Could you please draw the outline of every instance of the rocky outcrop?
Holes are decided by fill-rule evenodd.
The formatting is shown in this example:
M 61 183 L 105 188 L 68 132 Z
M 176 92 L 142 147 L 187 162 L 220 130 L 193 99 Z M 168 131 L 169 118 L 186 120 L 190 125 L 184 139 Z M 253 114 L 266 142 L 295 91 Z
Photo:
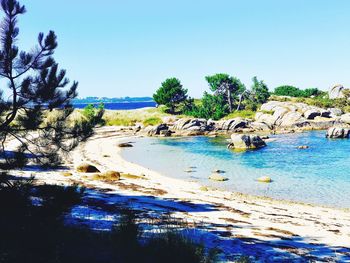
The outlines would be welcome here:
M 233 134 L 231 136 L 231 142 L 228 146 L 228 148 L 233 149 L 239 149 L 243 150 L 248 149 L 256 149 L 261 148 L 266 146 L 266 144 L 259 136 L 255 135 L 234 134 Z
M 328 138 L 349 138 L 350 136 L 350 129 L 341 127 L 332 127 L 328 129 L 326 136 Z
M 255 119 L 257 122 L 264 123 L 275 128 L 317 128 L 321 129 L 325 127 L 327 128 L 333 125 L 334 121 L 331 117 L 339 113 L 338 109 L 327 110 L 317 107 L 308 105 L 304 103 L 284 102 L 275 101 L 271 101 L 266 103 L 261 106 L 261 111 L 256 114 Z
M 329 98 L 332 99 L 344 98 L 344 96 L 343 92 L 344 88 L 343 86 L 338 84 L 338 85 L 333 86 L 329 91 Z

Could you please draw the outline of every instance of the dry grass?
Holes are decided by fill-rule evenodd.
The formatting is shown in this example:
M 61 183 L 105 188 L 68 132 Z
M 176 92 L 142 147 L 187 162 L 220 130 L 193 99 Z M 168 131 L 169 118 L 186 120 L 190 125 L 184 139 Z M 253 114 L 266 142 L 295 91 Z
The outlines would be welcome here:
M 133 126 L 137 124 L 141 124 L 146 126 L 149 125 L 154 125 L 162 123 L 162 118 L 172 116 L 164 112 L 163 108 L 142 108 L 144 109 L 128 110 L 106 110 L 103 118 L 108 126 Z

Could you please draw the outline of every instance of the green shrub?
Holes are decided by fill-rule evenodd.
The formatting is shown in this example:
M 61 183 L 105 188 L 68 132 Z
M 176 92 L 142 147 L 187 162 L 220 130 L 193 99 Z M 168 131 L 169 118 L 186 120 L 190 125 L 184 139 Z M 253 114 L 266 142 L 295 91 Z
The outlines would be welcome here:
M 285 86 L 280 86 L 276 88 L 275 89 L 274 94 L 280 96 L 300 97 L 308 98 L 308 97 L 324 95 L 324 92 L 323 92 L 316 88 L 310 88 L 303 90 L 300 89 L 296 87 L 288 85 L 283 85 Z
M 87 105 L 84 109 L 83 108 L 82 114 L 86 119 L 87 121 L 93 125 L 101 124 L 102 126 L 104 123 L 103 117 L 104 111 L 104 105 L 105 104 L 101 103 L 96 107 L 92 104 Z
M 229 111 L 228 106 L 223 96 L 221 95 L 212 95 L 206 92 L 205 92 L 203 97 L 202 100 L 202 105 L 198 106 L 192 104 L 190 108 L 185 111 L 184 114 L 198 118 L 201 118 L 218 120 L 227 115 Z

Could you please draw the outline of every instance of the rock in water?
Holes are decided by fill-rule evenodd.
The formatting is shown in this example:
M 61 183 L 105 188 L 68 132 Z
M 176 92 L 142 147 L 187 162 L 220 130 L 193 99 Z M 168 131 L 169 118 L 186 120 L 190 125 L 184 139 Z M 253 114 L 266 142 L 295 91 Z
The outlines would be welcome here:
M 267 176 L 263 176 L 257 179 L 258 182 L 268 183 L 271 183 L 272 181 L 273 180 L 269 177 Z
M 301 145 L 303 146 L 299 146 L 296 148 L 301 149 L 307 149 L 310 147 L 306 145 Z
M 228 148 L 237 149 L 256 149 L 261 148 L 266 146 L 266 144 L 259 136 L 255 135 L 246 135 L 236 134 L 232 134 L 231 137 L 231 142 L 228 146 Z
M 350 136 L 350 129 L 346 128 L 338 127 L 332 127 L 328 129 L 326 136 L 328 138 L 349 138 Z
M 209 178 L 210 180 L 217 181 L 225 181 L 229 180 L 228 178 L 224 177 L 221 175 L 217 173 L 213 173 Z
M 125 148 L 129 147 L 133 147 L 133 145 L 129 143 L 122 143 L 118 144 L 118 147 Z

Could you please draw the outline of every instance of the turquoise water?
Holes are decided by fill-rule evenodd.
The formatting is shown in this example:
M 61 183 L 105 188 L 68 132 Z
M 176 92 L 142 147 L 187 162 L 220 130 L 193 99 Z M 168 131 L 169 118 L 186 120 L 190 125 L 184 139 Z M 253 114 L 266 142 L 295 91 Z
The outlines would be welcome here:
M 297 134 L 278 135 L 274 136 L 275 141 L 268 142 L 268 146 L 262 149 L 237 153 L 226 148 L 227 138 L 192 137 L 188 138 L 144 138 L 136 139 L 134 147 L 123 150 L 122 155 L 126 160 L 131 161 L 171 177 L 194 181 L 228 190 L 257 195 L 330 206 L 350 208 L 350 139 L 340 139 L 336 140 L 326 139 L 324 130 Z M 212 171 L 217 169 L 227 171 L 223 175 L 230 179 L 226 182 L 213 182 L 208 179 Z M 261 176 L 270 176 L 274 181 L 269 184 L 260 183 L 255 180 Z M 302 150 L 296 149 L 300 145 L 309 145 L 310 149 Z M 184 172 L 191 167 L 195 167 L 192 173 Z

